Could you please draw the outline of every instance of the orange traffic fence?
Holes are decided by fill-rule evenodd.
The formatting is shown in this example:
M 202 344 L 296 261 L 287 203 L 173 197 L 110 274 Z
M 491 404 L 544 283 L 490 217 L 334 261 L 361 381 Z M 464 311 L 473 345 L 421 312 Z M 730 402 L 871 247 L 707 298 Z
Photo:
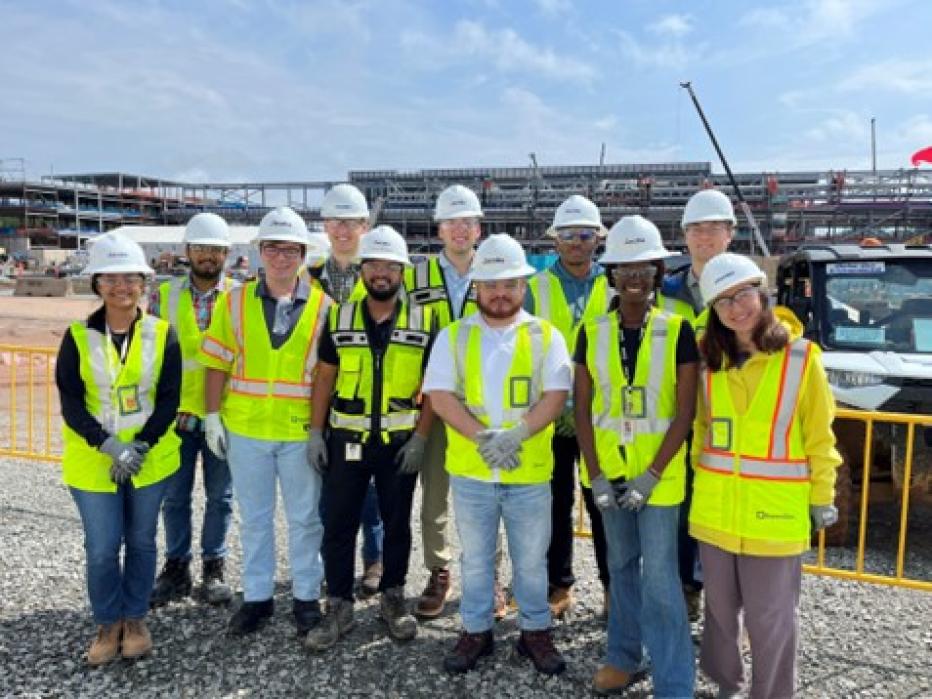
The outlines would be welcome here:
M 0 399 L 7 407 L 0 415 L 0 455 L 51 461 L 61 461 L 59 406 L 57 390 L 54 389 L 54 366 L 57 349 L 8 345 L 0 345 Z

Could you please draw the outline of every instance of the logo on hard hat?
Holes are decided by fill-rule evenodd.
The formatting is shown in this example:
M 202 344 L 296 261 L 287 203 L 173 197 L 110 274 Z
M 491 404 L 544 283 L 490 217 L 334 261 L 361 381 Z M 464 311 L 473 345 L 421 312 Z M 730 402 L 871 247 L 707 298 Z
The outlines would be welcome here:
M 579 214 L 584 213 L 578 208 L 567 208 L 566 211 L 568 213 Z
M 506 264 L 506 259 L 502 257 L 486 257 L 488 258 L 483 258 L 482 263 L 485 264 Z
M 730 270 L 714 280 L 713 284 L 717 285 L 729 278 L 735 275 L 735 272 Z
M 468 203 L 464 200 L 460 199 L 461 200 L 454 200 L 450 202 L 451 207 L 452 206 L 464 206 Z
M 284 227 L 291 228 L 293 224 L 289 221 L 285 220 L 272 220 L 271 223 L 272 226 Z
M 391 243 L 390 242 L 386 240 L 377 239 L 373 241 L 372 240 L 372 244 L 379 246 L 386 247 L 391 247 Z
M 635 244 L 644 243 L 648 242 L 642 237 L 636 238 L 629 238 L 624 240 L 625 244 L 633 245 Z

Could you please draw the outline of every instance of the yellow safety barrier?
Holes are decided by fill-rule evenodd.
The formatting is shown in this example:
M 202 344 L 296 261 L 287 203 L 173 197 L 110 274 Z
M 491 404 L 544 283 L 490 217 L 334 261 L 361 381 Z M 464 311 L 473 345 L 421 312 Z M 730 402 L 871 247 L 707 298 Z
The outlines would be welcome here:
M 8 408 L 0 421 L 0 455 L 51 461 L 61 461 L 59 410 L 57 391 L 54 391 L 54 359 L 57 353 L 57 348 L 28 347 L 11 345 L 0 345 L 0 396 L 5 397 Z
M 836 417 L 859 421 L 865 424 L 865 438 L 859 507 L 858 530 L 854 569 L 837 568 L 826 564 L 825 532 L 820 532 L 817 538 L 816 563 L 803 566 L 804 572 L 870 583 L 932 591 L 932 581 L 910 578 L 905 575 L 905 567 L 910 500 L 910 487 L 912 475 L 916 426 L 932 426 L 932 415 L 919 415 L 839 409 Z M 889 423 L 905 425 L 907 430 L 904 469 L 902 481 L 906 486 L 902 488 L 896 555 L 893 576 L 865 571 L 865 555 L 867 544 L 868 510 L 871 484 L 870 474 L 873 461 L 873 431 L 875 423 Z M 592 537 L 591 531 L 586 525 L 586 513 L 581 493 L 577 501 L 577 514 L 575 535 L 579 537 Z

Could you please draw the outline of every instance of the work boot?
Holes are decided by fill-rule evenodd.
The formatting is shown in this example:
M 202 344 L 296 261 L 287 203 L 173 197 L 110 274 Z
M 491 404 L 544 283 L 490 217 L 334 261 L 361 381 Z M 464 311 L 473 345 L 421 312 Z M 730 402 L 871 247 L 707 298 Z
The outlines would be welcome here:
M 445 602 L 450 586 L 450 576 L 448 568 L 433 568 L 429 580 L 416 605 L 415 613 L 418 617 L 427 618 L 435 618 L 443 612 Z
M 501 621 L 506 618 L 508 611 L 508 604 L 506 594 L 502 585 L 496 580 L 494 584 L 493 595 L 493 613 L 495 621 Z
M 116 658 L 119 653 L 121 636 L 123 629 L 123 622 L 119 621 L 111 624 L 97 626 L 97 633 L 88 650 L 86 660 L 88 665 L 96 667 L 109 662 Z
M 233 614 L 228 623 L 228 634 L 235 637 L 242 637 L 260 629 L 274 613 L 274 602 L 272 598 L 268 600 L 243 602 L 239 609 Z
M 383 570 L 382 561 L 375 561 L 364 563 L 364 571 L 360 586 L 360 597 L 367 598 L 373 596 L 378 593 Z
M 163 569 L 158 576 L 150 598 L 150 607 L 154 608 L 162 606 L 170 602 L 180 600 L 190 595 L 192 588 L 192 580 L 189 568 L 190 561 L 182 559 L 174 559 L 170 558 L 165 561 Z
M 403 587 L 397 586 L 384 591 L 380 597 L 379 610 L 380 616 L 387 626 L 389 635 L 396 640 L 405 641 L 413 639 L 417 632 L 417 621 L 408 611 L 405 601 Z
M 625 672 L 611 665 L 604 665 L 597 670 L 593 677 L 592 684 L 592 688 L 595 693 L 599 695 L 605 695 L 620 694 L 633 683 L 634 677 L 631 673 Z
M 318 600 L 300 600 L 296 598 L 293 601 L 293 614 L 298 636 L 303 639 L 314 628 L 322 621 L 322 615 L 320 605 Z
M 695 623 L 700 620 L 702 613 L 702 590 L 694 588 L 690 586 L 684 586 L 684 594 L 688 618 L 690 623 Z
M 224 581 L 224 558 L 212 558 L 203 560 L 202 572 L 201 597 L 210 604 L 228 604 L 233 598 L 232 588 Z
M 494 650 L 494 637 L 492 629 L 479 633 L 462 632 L 453 650 L 445 656 L 443 663 L 445 671 L 456 674 L 462 674 L 474 669 L 480 657 L 491 655 Z
M 128 619 L 123 621 L 122 656 L 126 659 L 135 659 L 150 653 L 153 647 L 151 636 L 144 620 L 142 619 Z
M 551 633 L 549 629 L 532 631 L 522 630 L 516 645 L 517 651 L 522 655 L 531 659 L 536 669 L 540 672 L 547 675 L 556 675 L 562 673 L 566 667 L 564 659 L 558 650 L 554 646 Z
M 548 599 L 552 617 L 557 618 L 562 618 L 567 611 L 569 610 L 573 603 L 573 598 L 570 588 L 555 586 L 551 588 L 550 594 Z
M 353 614 L 353 601 L 340 598 L 330 597 L 327 604 L 327 611 L 320 623 L 308 633 L 305 642 L 305 647 L 314 652 L 321 652 L 332 648 L 340 638 L 346 635 L 355 625 Z

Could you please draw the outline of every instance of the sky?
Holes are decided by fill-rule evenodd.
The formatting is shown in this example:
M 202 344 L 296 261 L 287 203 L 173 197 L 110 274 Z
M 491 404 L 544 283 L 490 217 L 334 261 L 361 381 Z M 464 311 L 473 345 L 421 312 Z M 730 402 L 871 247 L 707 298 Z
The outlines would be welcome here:
M 604 142 L 606 163 L 711 162 L 715 172 L 723 171 L 681 81 L 690 80 L 735 172 L 871 168 L 870 119 L 876 118 L 878 168 L 907 168 L 913 151 L 932 145 L 932 3 L 921 0 L 796 0 L 785 2 L 676 2 L 660 0 L 527 0 L 453 0 L 416 2 L 407 0 L 271 0 L 135 1 L 0 0 L 0 170 L 13 158 L 25 158 L 27 175 L 103 171 L 120 171 L 194 182 L 340 180 L 351 170 L 526 166 L 533 151 L 540 165 L 596 164 Z

